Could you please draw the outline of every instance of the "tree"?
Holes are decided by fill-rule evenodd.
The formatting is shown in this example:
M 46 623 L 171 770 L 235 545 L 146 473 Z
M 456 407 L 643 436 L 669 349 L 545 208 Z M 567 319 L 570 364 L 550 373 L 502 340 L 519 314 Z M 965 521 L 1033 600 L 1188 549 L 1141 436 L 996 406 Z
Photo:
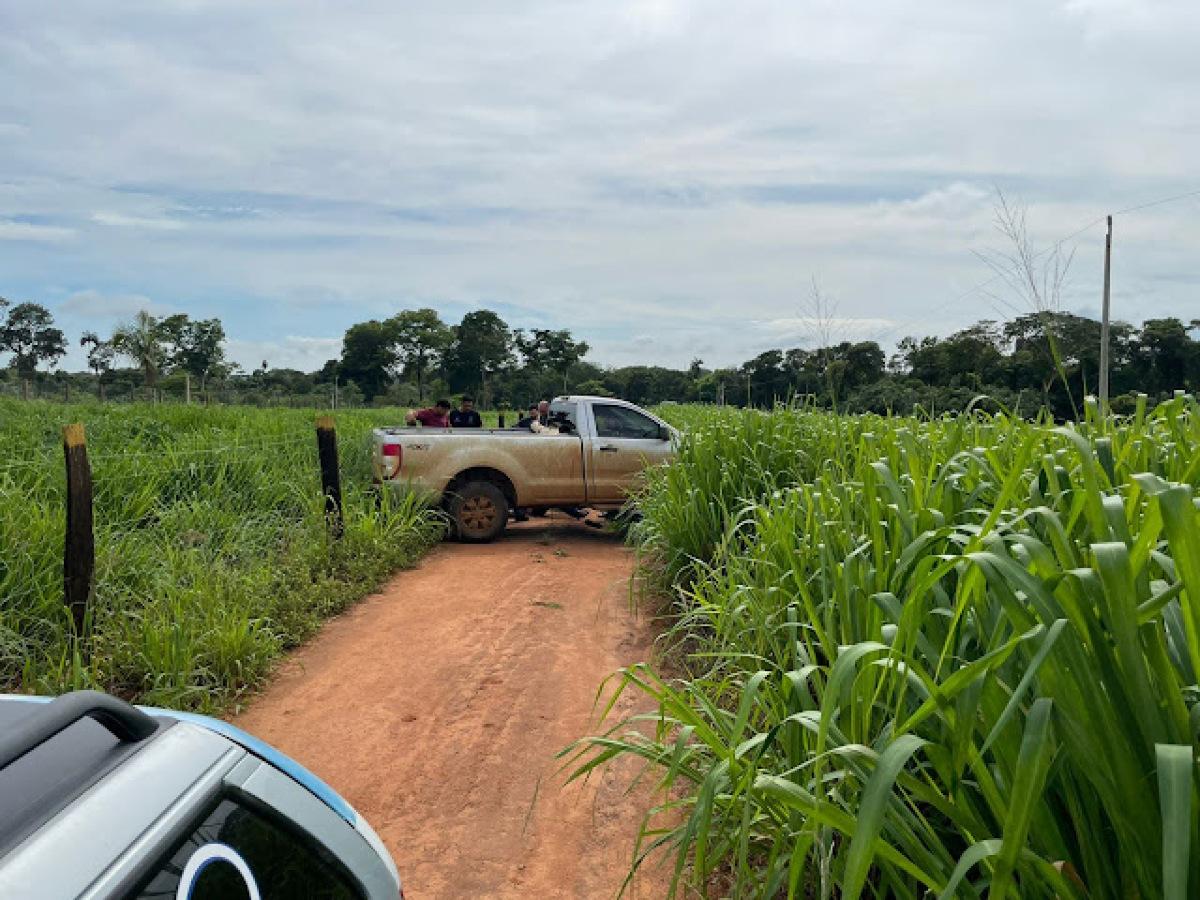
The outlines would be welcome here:
M 641 405 L 651 405 L 667 400 L 683 399 L 695 394 L 696 388 L 689 378 L 687 371 L 656 366 L 631 366 L 608 371 L 604 375 L 603 382 L 614 395 Z M 742 378 L 743 394 L 745 382 Z
M 786 351 L 783 356 L 783 367 L 792 393 L 800 395 L 820 395 L 825 385 L 823 367 L 827 364 L 822 354 L 815 350 L 809 350 L 802 348 L 793 348 Z
M 168 364 L 185 372 L 197 379 L 201 391 L 206 390 L 207 380 L 225 360 L 224 342 L 225 333 L 220 319 L 191 320 L 186 314 L 176 314 L 162 320 L 159 326 L 165 345 Z
M 563 391 L 567 390 L 570 369 L 584 357 L 591 348 L 586 342 L 573 340 L 568 330 L 534 329 L 527 333 L 519 330 L 514 334 L 514 342 L 528 366 L 535 369 L 547 369 L 560 376 Z
M 85 332 L 80 339 L 80 347 L 88 347 L 88 366 L 96 375 L 98 397 L 102 402 L 104 399 L 104 375 L 111 370 L 116 353 L 111 343 L 100 339 L 94 332 Z
M 22 303 L 10 308 L 7 317 L 0 331 L 0 350 L 13 353 L 12 365 L 26 384 L 35 374 L 38 366 L 44 362 L 52 364 L 66 353 L 66 343 L 62 331 L 54 327 L 52 314 L 43 306 L 33 303 Z M 22 391 L 27 394 L 27 386 Z
M 982 321 L 945 338 L 927 337 L 919 339 L 907 337 L 898 344 L 910 374 L 930 385 L 965 385 L 977 388 L 999 381 L 1005 336 L 993 321 Z
M 789 380 L 784 369 L 784 353 L 780 350 L 767 350 L 743 364 L 741 372 L 746 381 L 745 393 L 749 402 L 755 405 L 769 406 L 778 401 L 786 401 L 788 397 Z
M 353 325 L 345 332 L 340 370 L 342 375 L 352 381 L 362 392 L 367 402 L 384 391 L 393 378 L 393 371 L 397 361 L 394 334 L 389 326 L 376 320 Z
M 603 382 L 597 379 L 589 379 L 578 384 L 578 392 L 584 395 L 603 397 L 614 397 L 613 393 L 605 386 Z
M 863 341 L 861 342 L 842 342 L 834 349 L 836 359 L 843 364 L 840 387 L 851 390 L 883 379 L 886 359 L 885 354 L 875 341 Z
M 328 359 L 313 377 L 314 384 L 328 384 L 332 383 L 341 376 L 340 363 L 339 359 Z
M 1003 325 L 1003 336 L 1012 349 L 998 368 L 1006 373 L 1009 386 L 1016 390 L 1031 388 L 1040 392 L 1042 405 L 1062 419 L 1078 415 L 1074 397 L 1095 389 L 1098 379 L 1101 324 L 1096 320 L 1067 313 L 1046 310 L 1017 317 Z M 1110 333 L 1114 366 L 1124 365 L 1129 355 L 1130 326 L 1114 322 Z
M 711 402 L 724 406 L 726 402 L 735 403 L 745 396 L 745 378 L 735 369 L 716 369 L 701 376 L 695 383 L 694 388 L 697 398 L 703 402 Z
M 489 399 L 489 379 L 511 363 L 513 338 L 507 323 L 491 310 L 478 310 L 466 314 L 459 325 L 454 328 L 454 340 L 444 353 L 445 366 L 451 387 L 454 391 L 478 388 L 481 404 L 486 406 Z
M 387 321 L 387 325 L 393 330 L 398 359 L 407 369 L 411 369 L 416 377 L 418 400 L 424 401 L 425 375 L 427 368 L 450 344 L 454 337 L 452 329 L 443 322 L 436 311 L 429 307 L 416 310 L 405 310 Z
M 155 386 L 167 362 L 167 353 L 159 320 L 143 309 L 136 314 L 133 321 L 119 327 L 115 330 L 110 342 L 116 353 L 129 359 L 141 370 L 145 387 L 153 400 Z
M 1194 359 L 1200 359 L 1197 353 L 1197 344 L 1189 336 L 1187 326 L 1177 318 L 1149 319 L 1144 322 L 1137 342 L 1139 346 L 1136 363 L 1141 379 L 1141 389 L 1149 393 L 1167 393 L 1173 390 L 1187 388 Z

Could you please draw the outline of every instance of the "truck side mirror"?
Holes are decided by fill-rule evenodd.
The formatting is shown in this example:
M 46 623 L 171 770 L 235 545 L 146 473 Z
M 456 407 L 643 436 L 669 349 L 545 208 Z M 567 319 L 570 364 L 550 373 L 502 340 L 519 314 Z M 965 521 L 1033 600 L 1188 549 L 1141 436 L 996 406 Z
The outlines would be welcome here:
M 660 425 L 658 431 L 658 439 L 662 441 L 671 441 L 671 432 L 668 426 L 664 425 Z

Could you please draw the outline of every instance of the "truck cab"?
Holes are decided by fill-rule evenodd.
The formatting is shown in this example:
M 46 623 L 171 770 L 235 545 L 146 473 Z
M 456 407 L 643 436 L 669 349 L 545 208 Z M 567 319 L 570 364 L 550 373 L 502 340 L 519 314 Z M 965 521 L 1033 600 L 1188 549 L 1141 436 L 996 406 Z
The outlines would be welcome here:
M 588 504 L 607 509 L 609 504 L 623 505 L 646 465 L 668 461 L 674 456 L 677 434 L 668 424 L 633 404 L 615 399 L 589 396 L 575 397 L 557 397 L 551 404 L 551 415 L 561 411 L 577 424 L 581 435 L 586 435 L 585 447 L 587 483 L 586 499 Z

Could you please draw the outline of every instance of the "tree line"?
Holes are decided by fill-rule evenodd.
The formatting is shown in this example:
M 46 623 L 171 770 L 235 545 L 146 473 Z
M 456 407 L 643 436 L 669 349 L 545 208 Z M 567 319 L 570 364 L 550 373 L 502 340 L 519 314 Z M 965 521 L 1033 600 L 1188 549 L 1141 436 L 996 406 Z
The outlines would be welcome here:
M 71 389 L 122 399 L 181 397 L 189 390 L 221 402 L 312 405 L 415 405 L 440 396 L 472 394 L 484 408 L 520 408 L 535 400 L 565 392 L 618 396 L 645 405 L 671 401 L 765 406 L 797 398 L 846 411 L 909 412 L 918 407 L 930 412 L 961 409 L 981 394 L 1023 415 L 1046 409 L 1063 420 L 1077 415 L 1082 397 L 1096 390 L 1099 366 L 1100 323 L 1094 319 L 1056 311 L 1033 312 L 1005 322 L 983 321 L 945 337 L 905 337 L 890 358 L 876 341 L 825 341 L 826 346 L 768 350 L 736 367 L 712 368 L 696 357 L 686 369 L 649 365 L 604 368 L 585 359 L 591 347 L 567 330 L 513 328 L 492 310 L 472 310 L 456 324 L 446 323 L 435 309 L 405 310 L 390 318 L 353 324 L 345 333 L 342 354 L 312 373 L 263 364 L 248 372 L 226 358 L 225 331 L 219 319 L 193 319 L 184 314 L 157 317 L 143 311 L 105 337 L 87 331 L 78 341 L 86 351 L 90 373 L 49 372 L 67 352 L 67 339 L 45 307 L 34 303 L 12 304 L 0 297 L 0 354 L 8 354 L 6 369 L 0 369 L 0 387 L 17 385 L 24 396 L 34 384 L 39 395 L 69 396 Z M 1157 400 L 1177 389 L 1200 390 L 1200 319 L 1159 318 L 1134 326 L 1120 321 L 1111 327 L 1111 387 L 1116 411 L 1130 408 L 1138 392 Z
M 236 370 L 225 358 L 225 332 L 219 319 L 193 320 L 185 314 L 156 317 L 142 310 L 130 322 L 120 325 L 105 339 L 90 331 L 81 335 L 79 345 L 86 350 L 88 365 L 94 377 L 97 394 L 102 400 L 118 359 L 125 359 L 139 373 L 148 396 L 155 397 L 159 380 L 165 373 L 177 373 L 196 380 L 202 392 L 209 378 L 227 376 Z M 67 352 L 67 340 L 63 332 L 55 326 L 52 314 L 42 305 L 30 302 L 15 304 L 0 296 L 0 313 L 7 313 L 0 325 L 0 353 L 9 352 L 8 369 L 21 384 L 22 393 L 27 395 L 31 384 L 38 380 L 43 366 L 53 368 Z

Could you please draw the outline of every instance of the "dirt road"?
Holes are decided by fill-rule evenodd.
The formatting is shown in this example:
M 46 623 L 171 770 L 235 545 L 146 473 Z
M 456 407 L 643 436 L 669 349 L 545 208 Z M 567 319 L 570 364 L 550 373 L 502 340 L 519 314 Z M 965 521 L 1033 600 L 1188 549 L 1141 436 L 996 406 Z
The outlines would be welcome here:
M 627 872 L 634 838 L 648 799 L 645 791 L 625 792 L 638 767 L 630 760 L 585 783 L 566 786 L 554 753 L 594 728 L 592 705 L 601 680 L 621 666 L 648 658 L 653 630 L 629 611 L 628 582 L 633 560 L 617 539 L 568 521 L 534 520 L 487 546 L 442 545 L 415 570 L 398 575 L 387 588 L 327 625 L 316 639 L 294 655 L 273 684 L 235 722 L 294 757 L 345 796 L 374 826 L 396 858 L 409 900 L 480 897 L 613 898 Z M 655 899 L 666 895 L 666 868 L 659 864 L 636 880 L 626 896 Z

